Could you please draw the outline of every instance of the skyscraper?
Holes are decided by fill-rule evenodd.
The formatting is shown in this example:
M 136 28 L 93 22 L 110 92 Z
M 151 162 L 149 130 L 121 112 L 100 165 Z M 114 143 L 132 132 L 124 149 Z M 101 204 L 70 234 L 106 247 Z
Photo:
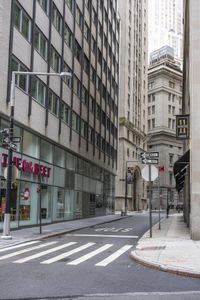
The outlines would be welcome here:
M 174 49 L 174 54 L 175 60 L 181 62 L 183 54 L 182 53 L 183 31 L 182 18 L 183 20 L 183 5 L 182 0 L 149 0 L 148 3 L 148 26 L 149 48 L 149 53 L 163 46 L 168 45 Z
M 146 134 L 146 124 L 147 86 L 147 2 L 146 0 L 138 1 L 140 0 L 119 0 L 119 11 L 121 24 L 120 75 L 119 111 L 119 145 L 118 168 L 118 172 L 116 188 L 116 210 L 126 209 L 125 204 L 125 197 L 129 210 L 136 210 L 145 208 L 146 204 L 146 196 L 144 183 L 141 177 L 141 172 L 140 153 L 144 150 Z M 127 173 L 128 168 L 133 180 L 126 185 Z

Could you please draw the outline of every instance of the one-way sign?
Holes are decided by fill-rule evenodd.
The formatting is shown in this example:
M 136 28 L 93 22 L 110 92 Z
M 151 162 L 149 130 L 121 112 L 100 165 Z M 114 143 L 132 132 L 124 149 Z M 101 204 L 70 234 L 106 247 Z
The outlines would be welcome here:
M 159 156 L 159 152 L 145 152 L 140 154 L 141 158 L 158 158 Z
M 142 163 L 145 164 L 158 164 L 158 159 L 154 159 L 142 158 Z

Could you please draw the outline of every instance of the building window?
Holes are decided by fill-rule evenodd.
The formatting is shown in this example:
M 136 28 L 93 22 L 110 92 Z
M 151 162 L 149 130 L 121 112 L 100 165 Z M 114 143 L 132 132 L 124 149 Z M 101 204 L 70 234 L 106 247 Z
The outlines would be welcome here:
M 72 80 L 69 76 L 63 76 L 63 81 L 67 84 L 69 88 L 71 88 Z M 67 62 L 64 62 L 63 71 L 64 72 L 68 72 L 72 74 L 72 70 L 71 69 L 66 63 Z
M 86 55 L 84 55 L 83 62 L 83 68 L 87 75 L 89 75 L 89 70 L 90 64 L 88 58 L 87 59 Z
M 46 61 L 47 57 L 47 40 L 43 33 L 36 28 L 35 30 L 34 37 L 34 46 L 35 48 Z
M 155 128 L 155 119 L 152 119 L 152 129 Z
M 171 128 L 171 118 L 168 118 L 168 128 Z
M 66 123 L 69 125 L 70 123 L 70 110 L 66 103 L 62 102 L 61 113 L 61 119 Z
M 90 10 L 91 4 L 91 0 L 85 0 L 85 5 L 88 10 L 89 12 Z
M 155 114 L 155 105 L 153 105 L 152 108 L 152 114 Z
M 148 107 L 148 115 L 151 115 L 151 107 Z
M 32 77 L 31 85 L 32 83 L 31 90 L 31 94 L 34 99 L 39 103 L 44 106 L 45 102 L 46 88 L 44 84 L 37 78 L 36 77 Z
M 129 148 L 127 148 L 127 155 L 129 158 Z
M 59 33 L 62 34 L 62 17 L 60 13 L 54 3 L 53 2 L 53 7 L 52 14 L 53 24 Z
M 26 92 L 28 92 L 28 77 L 25 75 L 16 75 L 15 78 L 15 84 L 20 88 Z M 12 58 L 11 72 L 12 71 L 26 71 L 24 72 L 28 71 L 27 69 L 22 66 L 23 65 L 19 63 L 16 59 Z
M 84 36 L 87 41 L 89 41 L 90 35 L 90 30 L 86 22 L 84 24 Z
M 172 120 L 172 128 L 174 131 L 175 127 L 175 120 Z
M 95 100 L 91 95 L 90 97 L 90 110 L 93 114 L 95 111 Z
M 90 79 L 94 84 L 95 82 L 96 74 L 95 70 L 91 65 Z
M 174 89 L 175 87 L 175 83 L 171 81 L 169 81 L 169 87 Z
M 74 92 L 80 99 L 81 91 L 81 84 L 78 78 L 74 76 L 73 93 Z
M 79 131 L 80 123 L 80 118 L 76 113 L 72 112 L 72 129 L 76 130 L 74 131 Z
M 73 37 L 73 35 L 70 29 L 66 23 L 65 24 L 65 31 L 64 38 L 65 42 L 70 49 L 72 49 Z
M 49 0 L 38 0 L 38 2 L 46 13 L 47 14 L 48 14 Z
M 49 110 L 54 114 L 57 116 L 58 116 L 58 112 L 59 98 L 57 95 L 50 91 L 49 98 Z
M 53 70 L 58 73 L 60 72 L 60 57 L 57 51 L 51 46 L 51 53 L 50 64 Z
M 85 138 L 87 138 L 87 129 L 88 127 L 87 123 L 83 120 L 81 120 L 81 135 Z
M 155 100 L 155 94 L 152 94 L 152 102 L 156 101 Z
M 76 59 L 80 62 L 78 63 L 81 63 L 81 54 L 82 50 L 80 46 L 76 40 L 75 41 L 75 47 L 74 51 Z
M 81 30 L 82 28 L 82 22 L 83 18 L 80 10 L 77 5 L 76 8 L 76 15 L 75 19 L 80 28 Z
M 65 0 L 66 5 L 67 5 L 71 12 L 73 12 L 73 6 L 74 0 Z
M 89 96 L 88 92 L 84 86 L 82 86 L 82 102 L 87 106 L 88 105 L 89 97 Z
M 15 25 L 23 36 L 29 41 L 30 41 L 30 34 L 31 22 L 29 18 L 25 12 L 16 4 L 14 9 L 15 13 L 14 22 Z
M 97 22 L 97 15 L 94 8 L 92 8 L 92 19 L 93 23 L 95 26 L 96 28 Z

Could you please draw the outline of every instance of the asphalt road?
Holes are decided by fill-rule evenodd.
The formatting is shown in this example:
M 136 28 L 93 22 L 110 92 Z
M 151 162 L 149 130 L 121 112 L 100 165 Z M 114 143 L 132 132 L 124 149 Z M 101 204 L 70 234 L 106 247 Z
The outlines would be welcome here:
M 198 279 L 184 277 L 147 268 L 129 259 L 128 255 L 130 250 L 136 246 L 138 240 L 148 228 L 149 224 L 148 215 L 139 214 L 121 220 L 81 230 L 65 235 L 41 241 L 29 245 L 0 252 L 0 299 L 72 299 L 84 300 L 105 299 L 121 300 L 138 299 L 143 300 L 160 299 L 178 299 L 187 300 L 200 299 L 200 293 L 195 293 L 200 290 L 200 280 Z M 157 222 L 157 216 L 153 216 L 153 222 Z

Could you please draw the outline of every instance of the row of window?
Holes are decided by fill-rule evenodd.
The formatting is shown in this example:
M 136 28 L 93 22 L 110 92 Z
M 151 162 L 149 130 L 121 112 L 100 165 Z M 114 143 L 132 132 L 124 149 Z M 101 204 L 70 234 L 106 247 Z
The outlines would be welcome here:
M 95 113 L 96 109 L 96 116 L 108 130 L 110 130 L 112 135 L 116 135 L 114 136 L 117 137 L 117 129 L 114 125 L 102 110 L 97 103 L 95 108 L 95 102 L 94 98 L 90 97 L 90 104 L 88 103 L 89 101 L 87 90 L 83 86 L 83 96 L 84 94 L 83 101 L 85 105 L 90 105 L 91 112 Z M 42 105 L 45 106 L 46 88 L 43 82 L 36 77 L 31 77 L 31 94 L 34 99 Z M 49 101 L 48 106 L 49 110 L 57 116 L 59 116 L 59 98 L 54 92 L 50 90 L 49 97 Z M 16 85 L 28 93 L 28 77 L 24 75 L 16 75 Z M 66 103 L 62 102 L 61 111 L 61 117 L 63 121 L 69 125 L 71 124 L 70 119 L 70 109 Z M 18 61 L 13 58 L 12 61 L 12 70 L 19 71 L 27 71 Z M 79 131 L 79 126 L 74 121 L 73 123 L 74 118 L 72 117 L 72 128 Z M 88 131 L 85 129 L 80 131 L 84 133 L 83 137 L 87 137 L 85 133 Z M 75 83 L 74 88 L 75 92 L 79 91 L 79 87 L 77 90 L 77 85 Z M 84 129 L 87 126 L 83 125 Z M 82 121 L 83 124 L 86 121 Z M 72 115 L 73 116 L 73 112 Z

